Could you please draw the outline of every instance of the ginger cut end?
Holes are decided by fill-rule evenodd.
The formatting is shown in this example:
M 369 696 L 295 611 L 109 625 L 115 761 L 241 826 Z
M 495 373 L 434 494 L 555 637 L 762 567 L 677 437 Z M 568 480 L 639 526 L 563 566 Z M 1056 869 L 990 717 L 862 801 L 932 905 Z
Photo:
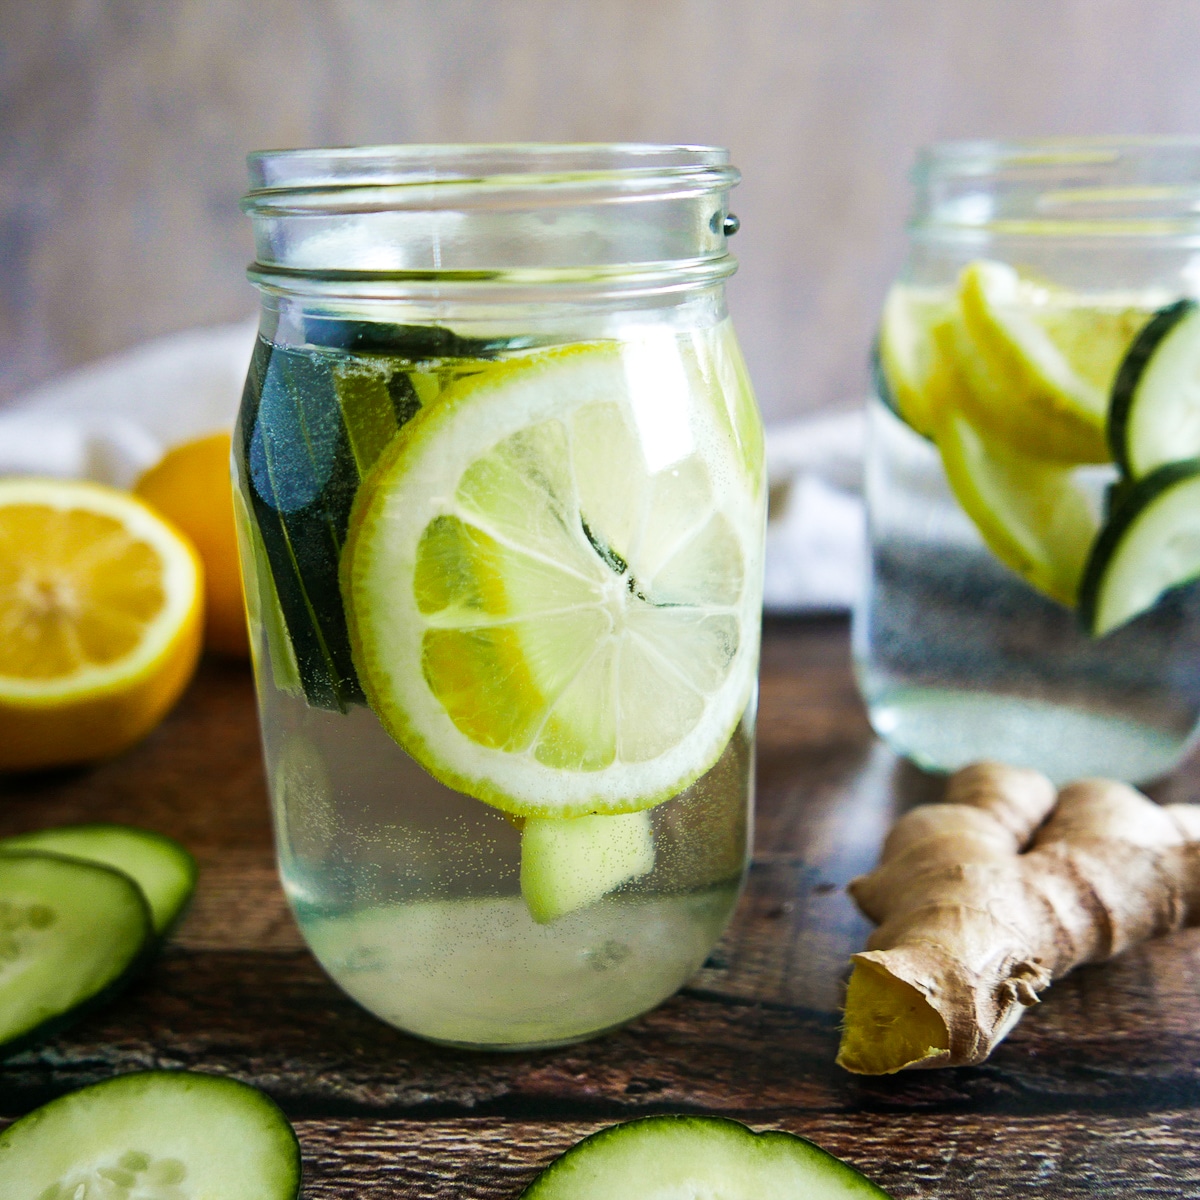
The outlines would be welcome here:
M 841 1041 L 837 1061 L 840 1066 L 853 1073 L 868 1075 L 892 1074 L 911 1067 L 939 1065 L 950 1057 L 950 1034 L 945 1022 L 917 988 L 889 973 L 885 968 L 869 960 L 857 959 L 848 984 Z

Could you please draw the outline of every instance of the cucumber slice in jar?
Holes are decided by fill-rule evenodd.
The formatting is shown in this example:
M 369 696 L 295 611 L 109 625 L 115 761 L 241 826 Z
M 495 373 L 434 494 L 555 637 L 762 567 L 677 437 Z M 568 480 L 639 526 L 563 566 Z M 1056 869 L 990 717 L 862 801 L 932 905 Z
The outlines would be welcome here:
M 1113 456 L 1126 475 L 1139 479 L 1163 464 L 1200 455 L 1200 308 L 1194 300 L 1185 299 L 1160 310 L 1136 337 L 1119 368 L 1113 387 L 1108 420 L 1108 434 Z
M 590 906 L 625 884 L 654 870 L 655 856 L 650 812 L 644 810 L 630 813 L 588 815 L 572 818 L 526 818 L 522 830 L 520 880 L 522 895 L 534 922 L 547 925 L 565 914 Z
M 371 335 L 342 331 L 355 352 L 332 348 L 276 346 L 260 337 L 253 355 L 234 444 L 235 465 L 246 495 L 247 543 L 265 557 L 295 670 L 307 703 L 338 712 L 365 700 L 352 659 L 338 582 L 338 571 L 351 507 L 361 482 L 399 429 L 457 379 L 486 369 L 492 364 L 479 358 L 417 360 L 366 352 L 388 342 L 382 331 L 405 327 L 370 326 Z M 434 337 L 424 348 L 443 343 Z
M 59 1097 L 15 1122 L 0 1134 L 0 1194 L 11 1200 L 220 1200 L 295 1200 L 300 1191 L 301 1156 L 293 1129 L 276 1104 L 259 1090 L 229 1078 L 186 1072 L 151 1071 L 117 1077 Z
M 635 1197 L 639 1200 L 680 1200 L 684 1197 L 719 1197 L 723 1200 L 887 1200 L 888 1195 L 847 1164 L 803 1138 L 781 1131 L 755 1132 L 739 1122 L 719 1117 L 667 1115 L 647 1117 L 604 1129 L 582 1140 L 543 1171 L 522 1194 L 520 1200 L 613 1200 L 617 1197 Z
M 0 855 L 0 1045 L 7 1053 L 58 1028 L 104 998 L 126 981 L 150 942 L 153 929 L 149 907 L 138 885 L 128 876 L 109 867 L 41 852 L 23 851 Z M 15 1195 L 0 1186 L 0 1195 Z
M 1093 637 L 1102 637 L 1151 608 L 1165 592 L 1200 576 L 1200 458 L 1165 464 L 1136 482 L 1123 497 L 1096 539 L 1080 587 L 1080 619 Z
M 196 861 L 184 847 L 172 839 L 158 833 L 119 824 L 92 823 L 40 830 L 0 840 L 0 854 L 22 851 L 40 851 L 108 866 L 126 874 L 139 886 L 150 908 L 155 937 L 163 937 L 177 921 L 194 891 L 197 875 Z

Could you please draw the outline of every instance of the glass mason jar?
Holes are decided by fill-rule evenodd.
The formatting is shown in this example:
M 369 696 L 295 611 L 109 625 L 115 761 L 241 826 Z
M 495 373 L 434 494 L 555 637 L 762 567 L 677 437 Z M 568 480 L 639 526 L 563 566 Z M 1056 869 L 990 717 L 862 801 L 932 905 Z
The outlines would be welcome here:
M 1190 582 L 1200 570 L 1200 389 L 1200 343 L 1186 298 L 1200 285 L 1200 141 L 1158 139 L 950 143 L 927 150 L 918 159 L 909 258 L 885 305 L 877 348 L 877 394 L 871 404 L 866 472 L 871 549 L 869 578 L 853 619 L 856 668 L 874 727 L 896 750 L 928 769 L 950 770 L 984 756 L 1036 767 L 1060 781 L 1093 774 L 1143 782 L 1171 769 L 1192 737 L 1200 710 L 1200 591 Z
M 765 492 L 761 423 L 726 309 L 728 191 L 739 178 L 721 149 L 642 145 L 388 147 L 255 153 L 244 207 L 254 222 L 263 319 L 233 443 L 241 538 L 265 754 L 283 883 L 304 936 L 326 970 L 352 997 L 389 1023 L 436 1042 L 486 1048 L 545 1046 L 578 1040 L 629 1020 L 671 995 L 701 964 L 731 915 L 745 871 L 750 821 Z

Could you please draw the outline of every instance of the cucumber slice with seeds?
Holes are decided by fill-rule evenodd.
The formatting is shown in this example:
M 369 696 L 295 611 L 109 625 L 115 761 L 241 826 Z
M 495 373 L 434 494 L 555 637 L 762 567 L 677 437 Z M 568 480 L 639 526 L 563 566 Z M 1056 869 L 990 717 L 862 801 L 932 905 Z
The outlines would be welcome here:
M 0 855 L 0 1045 L 7 1053 L 58 1028 L 110 994 L 128 979 L 151 941 L 153 928 L 149 907 L 138 885 L 128 876 L 107 866 L 40 852 L 17 851 Z M 0 1187 L 0 1196 L 20 1195 Z
M 256 1089 L 232 1079 L 189 1072 L 152 1071 L 121 1076 L 64 1095 L 21 1118 L 0 1134 L 0 1195 L 13 1200 L 261 1200 L 295 1200 L 300 1190 L 301 1158 L 295 1133 L 275 1102 Z
M 780 1131 L 755 1132 L 739 1122 L 719 1117 L 666 1115 L 647 1117 L 605 1129 L 582 1140 L 542 1172 L 522 1194 L 520 1200 L 614 1200 L 618 1197 L 657 1200 L 709 1197 L 736 1200 L 887 1200 L 887 1194 L 845 1163 L 805 1139 Z
M 0 855 L 17 851 L 40 851 L 108 866 L 126 874 L 139 886 L 149 906 L 155 935 L 162 938 L 177 921 L 194 891 L 197 875 L 196 863 L 190 853 L 176 841 L 158 833 L 118 824 L 92 823 L 41 830 L 0 840 Z
M 1184 299 L 1159 311 L 1136 337 L 1119 368 L 1113 387 L 1108 423 L 1108 434 L 1113 456 L 1126 475 L 1139 479 L 1165 463 L 1200 456 L 1200 311 L 1195 300 Z
M 1081 585 L 1079 607 L 1082 623 L 1095 638 L 1103 636 L 1151 608 L 1165 592 L 1200 576 L 1200 458 L 1166 464 L 1136 482 L 1122 497 L 1094 543 Z

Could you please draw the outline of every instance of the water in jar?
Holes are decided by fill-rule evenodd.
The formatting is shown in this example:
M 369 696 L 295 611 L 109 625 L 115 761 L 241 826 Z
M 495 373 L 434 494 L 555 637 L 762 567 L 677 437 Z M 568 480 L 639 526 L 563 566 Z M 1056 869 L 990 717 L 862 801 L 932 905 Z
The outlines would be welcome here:
M 465 339 L 444 330 L 330 320 L 314 324 L 305 345 L 258 344 L 235 441 L 240 526 L 266 762 L 283 883 L 304 936 L 326 970 L 355 1000 L 394 1025 L 440 1043 L 498 1048 L 566 1043 L 623 1023 L 674 993 L 701 964 L 732 913 L 745 868 L 749 832 L 763 494 L 761 429 L 728 323 L 696 332 L 642 328 L 593 342 L 546 347 L 521 338 Z

